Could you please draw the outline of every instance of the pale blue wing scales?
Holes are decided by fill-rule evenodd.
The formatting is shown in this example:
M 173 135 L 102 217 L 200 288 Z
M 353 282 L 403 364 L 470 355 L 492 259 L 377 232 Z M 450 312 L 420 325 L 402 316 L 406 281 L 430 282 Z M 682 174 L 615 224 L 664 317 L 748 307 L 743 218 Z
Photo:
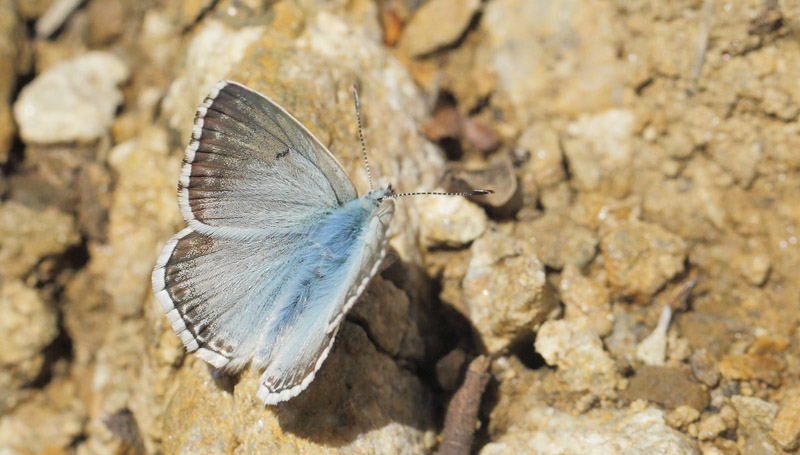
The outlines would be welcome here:
M 288 280 L 287 258 L 291 258 L 295 251 L 303 245 L 307 238 L 305 234 L 285 234 L 256 240 L 245 240 L 222 237 L 210 237 L 187 228 L 175 235 L 164 247 L 152 275 L 153 289 L 174 330 L 180 337 L 189 352 L 193 352 L 216 367 L 235 372 L 248 363 L 256 350 L 261 325 L 274 310 L 274 297 L 282 283 Z
M 309 214 L 340 206 L 357 197 L 356 191 L 341 166 L 333 156 L 307 129 L 281 107 L 265 96 L 234 82 L 223 81 L 214 86 L 197 112 L 191 140 L 186 150 L 179 185 L 179 203 L 183 217 L 194 230 L 210 234 L 250 236 L 274 229 L 282 230 L 305 224 Z
M 359 215 L 344 211 L 345 220 L 335 220 L 330 227 L 336 226 L 343 235 L 338 239 L 332 239 L 325 227 L 312 236 L 312 243 L 324 245 L 331 240 L 335 240 L 335 248 L 330 251 L 332 257 L 342 257 L 347 258 L 336 267 L 326 263 L 324 258 L 313 256 L 309 257 L 305 267 L 293 275 L 294 281 L 278 299 L 275 308 L 277 317 L 271 319 L 262 335 L 254 361 L 257 366 L 265 368 L 260 380 L 260 385 L 257 395 L 266 404 L 274 404 L 296 396 L 308 386 L 328 355 L 342 320 L 376 272 L 384 256 L 394 208 L 393 201 L 386 200 L 364 220 L 356 220 Z M 350 229 L 347 225 L 358 225 L 359 235 L 349 236 Z M 317 270 L 322 263 L 324 270 Z

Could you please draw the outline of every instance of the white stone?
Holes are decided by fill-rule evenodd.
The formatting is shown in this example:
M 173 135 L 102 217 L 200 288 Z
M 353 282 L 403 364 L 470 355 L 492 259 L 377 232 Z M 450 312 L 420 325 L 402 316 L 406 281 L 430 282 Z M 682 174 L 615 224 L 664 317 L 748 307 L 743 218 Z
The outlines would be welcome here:
M 167 116 L 170 126 L 181 132 L 182 137 L 189 137 L 197 106 L 203 99 L 211 87 L 220 80 L 226 78 L 231 68 L 243 59 L 248 48 L 263 35 L 263 27 L 245 27 L 235 31 L 218 21 L 210 19 L 191 39 L 187 51 L 187 69 L 180 74 L 171 85 L 162 105 L 164 111 Z
M 559 373 L 572 391 L 590 391 L 597 394 L 605 394 L 613 390 L 618 379 L 613 361 L 605 350 L 599 336 L 589 327 L 584 317 L 584 321 L 578 320 L 562 320 L 545 322 L 538 331 L 535 343 L 535 349 L 544 359 L 547 364 L 558 368 Z
M 697 455 L 697 451 L 693 446 L 688 437 L 670 428 L 665 422 L 663 412 L 654 408 L 647 408 L 641 411 L 597 409 L 583 415 L 575 416 L 552 408 L 538 407 L 532 409 L 496 441 L 488 444 L 480 451 L 480 455 L 521 454 L 544 455 L 571 454 L 594 455 L 620 454 L 631 455 Z
M 421 223 L 420 231 L 423 247 L 458 247 L 468 244 L 482 235 L 486 228 L 488 220 L 484 211 L 479 206 L 462 197 L 429 196 L 418 202 Z
M 567 134 L 563 146 L 575 183 L 582 190 L 594 190 L 617 177 L 619 172 L 629 166 L 633 156 L 632 140 L 635 121 L 633 113 L 627 110 L 611 109 L 598 114 L 583 115 L 567 126 Z
M 469 312 L 469 317 L 488 352 L 495 353 L 504 349 L 518 337 L 536 330 L 539 326 L 558 305 L 554 294 L 546 284 L 544 265 L 524 243 L 504 234 L 493 232 L 488 232 L 474 242 L 471 248 L 472 255 L 467 272 L 463 280 L 464 301 Z
M 98 51 L 87 53 L 59 63 L 44 71 L 29 84 L 23 88 L 17 101 L 14 105 L 14 114 L 22 139 L 27 143 L 41 143 L 45 144 L 69 142 L 91 142 L 105 135 L 114 121 L 117 107 L 122 101 L 122 94 L 117 85 L 129 77 L 129 70 L 120 58 L 111 53 Z

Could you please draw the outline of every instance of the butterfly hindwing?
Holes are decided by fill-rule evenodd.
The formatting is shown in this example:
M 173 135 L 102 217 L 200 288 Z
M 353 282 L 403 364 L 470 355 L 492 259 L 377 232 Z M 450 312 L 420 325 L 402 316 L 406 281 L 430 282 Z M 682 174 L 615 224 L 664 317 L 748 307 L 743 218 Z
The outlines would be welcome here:
M 256 366 L 265 368 L 257 395 L 268 405 L 291 398 L 307 387 L 327 355 L 344 316 L 376 272 L 384 254 L 394 207 L 389 199 L 372 212 L 359 209 L 356 201 L 317 220 L 309 233 L 274 238 L 245 240 L 232 238 L 207 236 L 187 228 L 177 234 L 165 246 L 153 273 L 154 290 L 174 329 L 190 352 L 197 351 L 198 355 L 216 367 L 235 372 L 252 360 Z
M 296 284 L 280 306 L 281 318 L 272 322 L 264 332 L 255 361 L 257 365 L 266 367 L 261 379 L 258 395 L 266 404 L 273 404 L 295 396 L 307 387 L 327 356 L 342 320 L 376 272 L 384 256 L 394 209 L 393 201 L 387 199 L 368 217 L 359 222 L 359 234 L 354 236 L 343 235 L 338 240 L 319 230 L 311 241 L 324 245 L 322 257 L 311 256 L 306 269 L 298 275 Z M 338 268 L 330 266 L 338 262 L 337 258 L 346 258 Z M 340 224 L 337 219 L 337 226 L 345 226 L 343 233 L 347 233 L 347 222 Z M 344 216 L 351 216 L 352 212 L 345 210 Z M 324 270 L 318 269 L 321 263 Z
M 187 228 L 174 236 L 165 246 L 153 272 L 153 288 L 176 333 L 180 336 L 189 352 L 199 351 L 198 355 L 216 367 L 235 372 L 251 360 L 259 339 L 258 326 L 248 326 L 263 320 L 274 310 L 272 296 L 288 272 L 285 258 L 306 241 L 304 235 L 287 235 L 250 240 L 208 236 Z

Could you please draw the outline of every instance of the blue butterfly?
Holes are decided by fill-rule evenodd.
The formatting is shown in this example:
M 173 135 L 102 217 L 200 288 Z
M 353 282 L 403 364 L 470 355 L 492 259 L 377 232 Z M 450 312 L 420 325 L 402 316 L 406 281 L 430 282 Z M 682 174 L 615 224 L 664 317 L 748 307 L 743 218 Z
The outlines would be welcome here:
M 188 350 L 219 369 L 235 373 L 251 362 L 263 370 L 257 395 L 265 404 L 274 404 L 295 397 L 309 385 L 327 356 L 344 317 L 378 269 L 383 258 L 394 211 L 391 188 L 373 190 L 360 198 L 341 165 L 313 134 L 283 108 L 265 96 L 238 83 L 226 81 L 217 83 L 198 109 L 179 180 L 179 209 L 188 225 L 165 244 L 152 273 L 152 287 L 173 328 Z
M 308 386 L 329 353 L 342 320 L 377 271 L 385 253 L 394 210 L 393 197 L 420 194 L 472 195 L 487 194 L 492 190 L 475 190 L 459 193 L 394 193 L 390 187 L 370 191 L 360 198 L 341 165 L 314 135 L 279 105 L 263 95 L 237 83 L 223 80 L 214 86 L 196 113 L 191 140 L 186 150 L 178 186 L 180 211 L 188 225 L 165 244 L 152 273 L 153 290 L 172 326 L 188 350 L 217 368 L 234 373 L 250 363 L 263 370 L 257 395 L 265 404 L 276 404 L 296 396 Z

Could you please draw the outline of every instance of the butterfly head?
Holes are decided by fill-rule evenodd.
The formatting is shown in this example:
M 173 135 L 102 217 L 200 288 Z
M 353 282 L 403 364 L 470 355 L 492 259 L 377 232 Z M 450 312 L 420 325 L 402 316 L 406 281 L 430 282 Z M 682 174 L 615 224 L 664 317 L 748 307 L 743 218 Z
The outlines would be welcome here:
M 391 198 L 395 193 L 391 185 L 387 185 L 387 187 L 379 189 L 374 189 L 367 193 L 367 196 L 378 204 L 379 204 L 388 198 Z

